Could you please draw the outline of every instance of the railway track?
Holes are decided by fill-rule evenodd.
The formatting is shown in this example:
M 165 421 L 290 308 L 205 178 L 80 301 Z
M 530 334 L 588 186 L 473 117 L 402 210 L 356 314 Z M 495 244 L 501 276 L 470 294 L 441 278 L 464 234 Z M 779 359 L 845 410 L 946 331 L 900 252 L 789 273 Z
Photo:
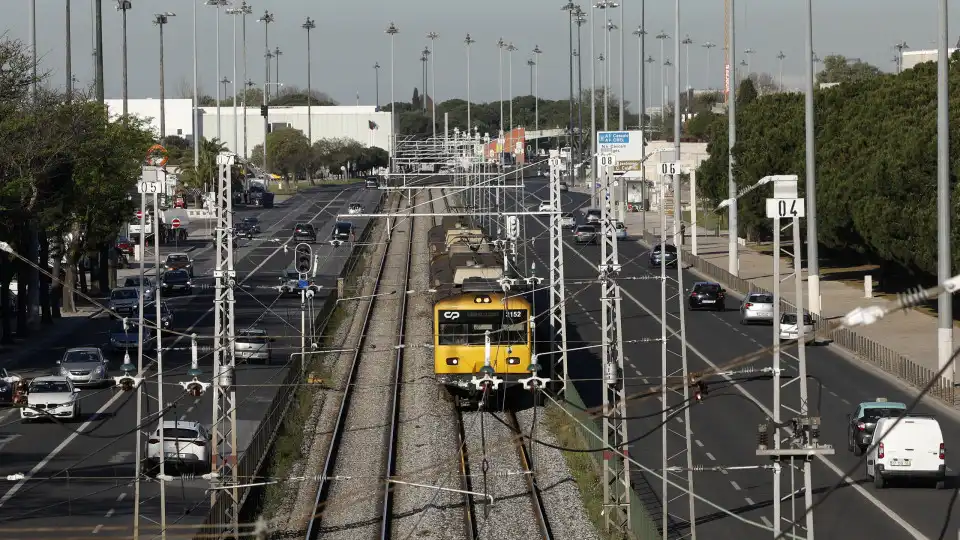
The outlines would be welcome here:
M 373 277 L 376 283 L 374 294 L 354 300 L 363 303 L 361 333 L 343 387 L 341 402 L 320 476 L 313 512 L 305 533 L 306 539 L 371 537 L 376 533 L 389 535 L 393 499 L 392 489 L 383 490 L 383 478 L 393 475 L 397 457 L 398 413 L 404 357 L 404 339 L 407 302 L 406 285 L 409 279 L 413 232 L 413 218 L 392 220 L 393 230 L 387 236 L 388 243 Z M 413 202 L 401 196 L 393 212 L 398 213 L 411 208 Z

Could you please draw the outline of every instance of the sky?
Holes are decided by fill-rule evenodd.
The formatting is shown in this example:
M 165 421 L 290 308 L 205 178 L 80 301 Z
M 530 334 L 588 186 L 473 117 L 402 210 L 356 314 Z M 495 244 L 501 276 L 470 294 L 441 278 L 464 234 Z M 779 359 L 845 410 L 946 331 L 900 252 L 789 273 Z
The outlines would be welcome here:
M 396 100 L 408 101 L 421 80 L 420 52 L 429 44 L 428 32 L 439 33 L 430 63 L 435 72 L 436 100 L 467 97 L 467 53 L 464 38 L 468 32 L 476 42 L 470 47 L 470 97 L 474 102 L 500 99 L 498 38 L 514 44 L 511 85 L 509 53 L 503 52 L 503 95 L 531 94 L 528 62 L 536 45 L 542 50 L 537 67 L 538 95 L 559 100 L 569 95 L 568 17 L 560 0 L 486 0 L 478 3 L 461 0 L 352 0 L 345 2 L 322 2 L 315 0 L 248 0 L 254 12 L 247 19 L 247 78 L 262 86 L 264 75 L 264 25 L 255 20 L 268 9 L 276 18 L 269 26 L 270 48 L 281 47 L 280 76 L 282 84 L 307 87 L 307 38 L 301 26 L 308 16 L 316 21 L 316 29 L 311 32 L 313 86 L 343 104 L 371 105 L 376 102 L 375 63 L 380 63 L 379 92 L 381 104 L 390 100 L 392 70 Z M 238 80 L 243 81 L 241 20 L 220 11 L 220 77 L 217 73 L 217 8 L 204 5 L 204 0 L 134 0 L 128 15 L 129 98 L 159 97 L 159 31 L 152 23 L 155 12 L 175 12 L 164 29 L 166 97 L 189 97 L 193 74 L 193 9 L 196 2 L 201 92 L 213 95 L 216 82 L 224 77 L 233 80 L 234 24 L 237 28 Z M 855 0 L 813 0 L 814 49 L 818 55 L 839 54 L 869 62 L 885 70 L 893 70 L 894 45 L 903 40 L 914 49 L 933 48 L 937 33 L 937 3 L 876 0 L 868 3 Z M 779 75 L 778 52 L 783 51 L 783 80 L 786 87 L 800 87 L 804 82 L 805 1 L 736 0 L 736 61 L 749 57 L 751 71 Z M 675 1 L 663 0 L 620 0 L 624 13 L 624 87 L 628 102 L 638 102 L 638 38 L 631 33 L 641 25 L 641 8 L 645 3 L 646 53 L 656 61 L 648 65 L 649 106 L 660 104 L 660 41 L 653 37 L 665 30 L 664 57 L 674 62 Z M 689 86 L 722 88 L 724 27 L 723 1 L 681 0 L 680 37 L 689 36 Z M 37 12 L 37 45 L 41 72 L 46 73 L 48 86 L 65 86 L 65 0 L 34 0 Z M 72 0 L 73 73 L 81 87 L 93 82 L 92 0 Z M 106 98 L 122 98 L 121 19 L 114 0 L 103 0 Z M 0 0 L 0 35 L 29 42 L 30 0 Z M 620 26 L 620 9 L 596 10 L 595 58 L 603 52 L 603 23 L 608 16 Z M 590 86 L 590 23 L 582 26 L 583 86 Z M 619 94 L 619 30 L 611 33 L 613 89 Z M 395 37 L 395 69 L 391 70 L 391 39 L 383 32 L 392 20 L 400 30 Z M 951 13 L 950 47 L 960 34 L 960 11 Z M 686 82 L 686 55 L 681 51 L 682 76 Z M 717 44 L 707 56 L 706 42 Z

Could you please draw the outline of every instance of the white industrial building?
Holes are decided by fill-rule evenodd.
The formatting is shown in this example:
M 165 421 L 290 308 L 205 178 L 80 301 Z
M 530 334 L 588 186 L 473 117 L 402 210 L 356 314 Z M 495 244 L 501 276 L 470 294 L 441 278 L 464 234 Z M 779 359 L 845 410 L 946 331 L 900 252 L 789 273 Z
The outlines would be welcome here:
M 926 50 L 904 51 L 900 52 L 901 69 L 904 70 L 912 68 L 921 63 L 928 62 L 936 62 L 938 59 L 938 50 L 935 49 L 931 50 Z M 947 51 L 951 56 L 957 49 L 955 48 L 951 48 Z
M 378 112 L 375 106 L 314 106 L 309 116 L 307 106 L 276 106 L 270 108 L 269 120 L 272 128 L 290 127 L 308 134 L 308 126 L 312 124 L 312 142 L 327 138 L 345 138 L 352 139 L 366 146 L 376 146 L 390 151 L 391 112 Z M 229 149 L 244 154 L 244 110 L 239 107 L 235 118 L 233 106 L 220 108 L 219 123 L 216 107 L 200 107 L 200 135 L 213 139 L 220 133 L 223 142 Z M 165 99 L 165 126 L 167 135 L 177 135 L 192 141 L 194 136 L 192 106 L 192 99 Z M 128 99 L 128 113 L 148 120 L 152 128 L 160 133 L 160 99 Z M 259 106 L 249 106 L 246 110 L 246 143 L 247 155 L 255 146 L 263 143 L 265 127 Z M 122 99 L 107 99 L 106 103 L 112 116 L 122 113 Z

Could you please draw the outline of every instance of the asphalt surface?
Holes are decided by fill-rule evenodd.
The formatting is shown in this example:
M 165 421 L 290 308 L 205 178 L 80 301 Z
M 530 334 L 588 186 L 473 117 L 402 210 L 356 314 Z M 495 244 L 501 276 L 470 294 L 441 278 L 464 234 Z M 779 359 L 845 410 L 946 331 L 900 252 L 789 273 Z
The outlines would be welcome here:
M 78 422 L 21 424 L 15 409 L 0 412 L 0 538 L 27 539 L 131 535 L 133 519 L 136 430 L 153 431 L 156 421 L 137 426 L 135 392 L 125 393 L 110 388 L 81 391 L 82 414 Z M 288 252 L 270 238 L 288 239 L 293 222 L 311 220 L 318 229 L 318 241 L 313 250 L 319 257 L 318 284 L 332 286 L 349 253 L 349 247 L 333 248 L 325 243 L 337 213 L 345 213 L 348 203 L 362 202 L 370 211 L 379 195 L 373 190 L 364 190 L 362 185 L 315 188 L 302 192 L 272 209 L 236 209 L 235 220 L 251 215 L 260 216 L 263 232 L 258 240 L 242 245 L 235 254 L 235 270 L 246 288 L 235 292 L 236 329 L 257 325 L 275 337 L 273 366 L 240 364 L 237 369 L 238 448 L 245 448 L 284 378 L 289 354 L 300 349 L 300 296 L 282 297 L 268 286 L 277 286 L 280 273 L 294 262 L 292 244 Z M 215 253 L 209 241 L 193 250 L 196 269 L 194 296 L 166 299 L 174 313 L 174 331 L 198 334 L 200 346 L 209 350 L 213 342 L 213 268 Z M 198 398 L 186 396 L 177 382 L 191 379 L 186 373 L 190 363 L 189 340 L 165 335 L 163 356 L 163 403 L 174 404 L 164 418 L 199 422 L 209 427 L 212 422 L 211 391 Z M 199 525 L 205 518 L 210 505 L 207 480 L 177 477 L 166 485 L 166 512 L 169 532 L 183 532 L 182 527 Z M 106 318 L 96 318 L 62 340 L 53 340 L 46 352 L 19 365 L 9 366 L 14 371 L 40 371 L 51 368 L 66 348 L 84 345 L 103 346 L 109 322 Z M 141 536 L 150 538 L 160 531 L 160 487 L 158 481 L 141 481 Z M 146 383 L 145 414 L 158 411 L 156 371 L 150 371 Z M 211 352 L 200 352 L 201 380 L 210 380 L 213 359 Z M 109 375 L 119 375 L 122 355 L 112 354 Z M 3 480 L 3 476 L 21 473 L 28 476 L 23 481 Z M 353 221 L 360 231 L 367 221 L 359 218 Z M 155 350 L 144 353 L 155 359 Z
M 847 449 L 846 414 L 854 412 L 858 403 L 881 397 L 910 404 L 916 395 L 886 375 L 853 360 L 831 345 L 806 347 L 811 411 L 821 411 L 821 442 L 835 446 L 836 454 L 813 464 L 814 503 L 830 493 L 828 500 L 814 509 L 815 533 L 826 538 L 956 538 L 958 534 L 957 499 L 960 486 L 955 470 L 960 467 L 950 450 L 960 447 L 960 423 L 958 415 L 922 402 L 915 412 L 936 415 L 941 423 L 947 449 L 948 489 L 937 491 L 932 484 L 907 484 L 877 491 L 867 479 L 864 464 Z M 752 400 L 756 400 L 768 411 L 772 408 L 773 384 L 770 379 L 736 384 L 714 384 L 704 402 L 691 407 L 693 465 L 703 467 L 761 465 L 770 463 L 754 455 L 757 443 L 756 427 L 768 415 Z M 739 325 L 739 298 L 727 298 L 727 312 L 686 312 L 689 370 L 707 369 L 772 344 L 773 327 Z M 694 473 L 696 494 L 744 518 L 767 527 L 773 518 L 773 472 L 757 470 Z M 623 331 L 627 339 L 660 337 L 660 281 L 621 279 Z M 660 400 L 648 398 L 629 402 L 629 439 L 649 435 L 630 444 L 630 455 L 659 475 L 661 466 Z M 567 285 L 569 348 L 600 343 L 601 308 L 599 285 Z M 627 394 L 635 394 L 657 385 L 661 374 L 661 344 L 627 343 L 624 347 Z M 700 538 L 770 538 L 770 532 L 744 523 L 699 500 L 694 506 Z M 569 234 L 565 238 L 565 276 L 566 282 L 596 280 L 600 246 L 576 246 Z M 633 484 L 659 524 L 662 508 L 661 479 L 632 467 Z M 623 278 L 650 275 L 644 245 L 631 240 L 618 244 Z M 674 538 L 688 533 L 688 501 L 678 489 L 670 488 L 668 511 Z M 570 372 L 575 377 L 599 377 L 599 349 L 570 353 Z M 527 237 L 536 236 L 530 255 L 541 269 L 548 262 L 549 238 L 537 219 L 528 219 Z M 669 466 L 685 466 L 682 415 L 670 421 Z M 668 270 L 668 326 L 679 330 L 675 269 Z M 796 415 L 787 408 L 799 409 L 799 384 L 795 379 L 782 389 L 783 419 Z M 526 207 L 534 206 L 547 195 L 542 182 L 528 179 Z M 801 493 L 793 510 L 789 499 L 782 503 L 783 527 L 804 512 Z M 583 381 L 576 386 L 585 399 L 599 403 L 599 384 Z M 680 370 L 679 340 L 669 339 L 669 371 Z M 570 193 L 563 196 L 564 212 L 586 204 L 586 194 Z M 797 361 L 784 353 L 781 358 L 786 377 L 797 373 Z M 782 478 L 782 495 L 791 493 L 791 470 L 785 466 Z M 684 288 L 702 279 L 684 270 Z M 795 473 L 796 488 L 802 487 L 802 471 Z M 685 473 L 670 478 L 685 485 Z M 770 356 L 755 365 L 769 367 Z M 840 482 L 845 471 L 852 471 L 847 482 Z

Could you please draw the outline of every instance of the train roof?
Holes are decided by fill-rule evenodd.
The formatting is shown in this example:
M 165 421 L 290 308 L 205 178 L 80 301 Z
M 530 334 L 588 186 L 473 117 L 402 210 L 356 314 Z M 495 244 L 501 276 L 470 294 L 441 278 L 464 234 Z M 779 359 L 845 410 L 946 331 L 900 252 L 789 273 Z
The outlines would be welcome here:
M 434 256 L 430 265 L 431 286 L 438 291 L 438 298 L 445 297 L 460 291 L 465 280 L 473 278 L 496 281 L 503 276 L 502 259 L 498 253 L 446 253 Z

